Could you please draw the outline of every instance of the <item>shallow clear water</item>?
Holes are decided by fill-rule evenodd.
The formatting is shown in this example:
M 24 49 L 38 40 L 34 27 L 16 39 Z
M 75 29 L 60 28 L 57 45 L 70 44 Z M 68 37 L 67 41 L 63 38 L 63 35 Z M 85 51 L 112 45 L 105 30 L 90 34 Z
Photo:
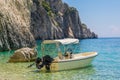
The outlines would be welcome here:
M 10 56 L 11 56 L 14 51 L 4 52 L 0 52 L 0 80 L 120 80 L 120 39 L 118 38 L 115 39 L 85 39 L 80 41 L 80 49 L 76 51 L 78 52 L 82 52 L 95 51 L 99 53 L 99 54 L 94 60 L 92 63 L 92 66 L 80 69 L 66 71 L 54 72 L 38 72 L 34 65 L 30 68 L 28 68 L 26 67 L 32 63 L 33 62 L 27 63 L 7 63 L 8 60 Z M 41 52 L 39 50 L 39 57 Z M 39 41 L 38 44 L 40 44 Z M 40 46 L 37 47 L 40 48 Z

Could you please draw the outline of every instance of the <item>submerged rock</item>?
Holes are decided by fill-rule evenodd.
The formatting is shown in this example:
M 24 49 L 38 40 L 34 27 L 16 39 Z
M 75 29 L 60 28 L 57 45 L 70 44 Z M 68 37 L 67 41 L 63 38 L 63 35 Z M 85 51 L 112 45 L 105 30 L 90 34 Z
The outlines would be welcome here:
M 15 51 L 14 53 L 10 58 L 8 62 L 27 62 L 35 60 L 37 57 L 37 51 L 34 49 L 33 49 L 26 47 L 27 48 L 22 48 Z

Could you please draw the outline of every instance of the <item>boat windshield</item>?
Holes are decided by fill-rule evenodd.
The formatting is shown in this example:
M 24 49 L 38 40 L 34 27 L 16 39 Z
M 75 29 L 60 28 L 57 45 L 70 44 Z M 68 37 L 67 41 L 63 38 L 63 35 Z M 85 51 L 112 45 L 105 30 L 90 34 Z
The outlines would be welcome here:
M 68 51 L 74 53 L 78 47 L 78 41 L 77 43 L 75 39 L 73 43 L 72 41 L 70 42 L 72 43 L 68 42 L 66 44 L 64 40 L 65 45 L 64 43 L 63 45 L 60 41 L 59 43 L 59 40 L 54 41 L 56 40 L 52 41 L 54 40 L 44 40 L 46 41 L 42 42 L 41 47 L 43 57 L 45 55 L 49 55 L 54 58 L 54 57 L 58 56 L 58 53 L 61 53 L 63 56 L 65 52 Z M 71 39 L 67 40 L 65 41 L 68 41 Z M 69 43 L 70 43 L 71 44 L 67 44 Z
M 51 44 L 42 44 L 41 47 L 42 54 L 43 56 L 48 55 L 49 55 L 54 58 L 55 57 L 57 56 L 58 50 L 61 50 L 62 50 L 63 47 L 60 47 L 60 49 L 59 48 L 57 45 L 58 44 L 53 43 Z M 61 52 L 62 52 L 63 51 L 61 51 Z

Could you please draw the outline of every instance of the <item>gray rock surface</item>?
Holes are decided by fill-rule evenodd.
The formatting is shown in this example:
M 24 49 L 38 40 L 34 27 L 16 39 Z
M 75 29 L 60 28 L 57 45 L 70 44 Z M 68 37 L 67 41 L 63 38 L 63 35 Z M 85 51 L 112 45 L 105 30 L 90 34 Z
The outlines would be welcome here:
M 90 29 L 88 29 L 86 24 L 83 23 L 81 24 L 82 28 L 82 38 L 97 38 L 98 37 L 95 33 L 90 31 Z
M 24 5 L 27 3 L 30 4 L 30 1 L 29 3 L 25 0 L 0 0 L 0 7 L 1 5 L 0 10 L 0 51 L 8 50 L 12 49 L 16 49 L 27 46 L 30 47 L 36 46 L 35 45 L 35 40 L 31 32 L 30 31 L 30 13 L 28 7 L 28 5 Z
M 36 40 L 37 39 L 54 39 L 70 37 L 75 38 L 97 38 L 97 35 L 94 33 L 89 30 L 91 29 L 87 29 L 87 26 L 86 29 L 83 28 L 81 22 L 78 11 L 74 7 L 70 7 L 65 3 L 62 2 L 62 0 L 35 0 L 33 3 L 35 4 L 36 10 L 32 11 L 31 14 L 31 31 L 33 34 Z
M 69 7 L 67 4 L 62 2 L 62 0 L 0 0 L 0 51 L 8 50 L 12 49 L 16 49 L 24 47 L 32 47 L 36 45 L 35 40 L 39 39 L 43 40 L 46 39 L 56 39 L 72 37 L 73 38 L 97 38 L 97 35 L 93 32 L 90 31 L 90 29 L 82 27 L 82 26 L 78 11 L 74 8 L 73 7 Z

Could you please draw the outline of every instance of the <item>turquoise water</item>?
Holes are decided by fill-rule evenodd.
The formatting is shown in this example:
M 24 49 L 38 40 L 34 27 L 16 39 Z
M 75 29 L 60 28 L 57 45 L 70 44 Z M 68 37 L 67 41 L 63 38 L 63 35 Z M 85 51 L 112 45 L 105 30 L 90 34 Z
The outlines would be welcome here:
M 82 52 L 95 51 L 99 53 L 99 54 L 94 60 L 92 63 L 92 66 L 80 69 L 66 71 L 54 72 L 38 72 L 34 65 L 30 68 L 27 68 L 28 65 L 32 63 L 33 62 L 27 63 L 7 63 L 7 62 L 9 58 L 12 54 L 15 51 L 4 52 L 0 52 L 0 80 L 120 80 L 120 39 L 118 38 L 101 39 L 103 38 L 99 39 L 85 39 L 80 41 L 80 46 L 79 44 L 80 49 L 75 52 Z M 39 57 L 41 52 L 39 50 Z M 37 47 L 40 48 L 40 46 Z

